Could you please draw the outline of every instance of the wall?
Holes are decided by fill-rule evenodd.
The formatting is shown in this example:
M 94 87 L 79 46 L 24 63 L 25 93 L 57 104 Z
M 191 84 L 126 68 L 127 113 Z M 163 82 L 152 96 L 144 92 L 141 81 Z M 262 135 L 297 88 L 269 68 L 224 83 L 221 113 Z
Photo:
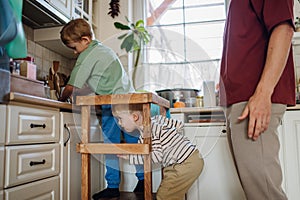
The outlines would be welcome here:
M 60 67 L 58 72 L 63 73 L 68 76 L 70 73 L 75 63 L 75 60 L 71 60 L 60 55 L 38 44 L 33 41 L 33 29 L 25 25 L 23 25 L 27 41 L 27 45 L 28 55 L 29 56 L 33 57 L 35 59 L 35 63 L 37 66 L 37 79 L 40 80 L 44 80 L 49 73 L 49 69 L 52 65 L 52 61 L 56 60 L 61 62 L 60 63 Z

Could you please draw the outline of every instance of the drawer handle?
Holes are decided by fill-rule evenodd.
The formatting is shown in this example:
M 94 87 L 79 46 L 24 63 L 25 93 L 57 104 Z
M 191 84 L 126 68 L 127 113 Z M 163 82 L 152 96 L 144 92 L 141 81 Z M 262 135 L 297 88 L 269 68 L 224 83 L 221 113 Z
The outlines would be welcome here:
M 31 122 L 30 127 L 33 128 L 41 127 L 45 129 L 46 127 L 46 125 L 44 124 L 32 124 Z
M 70 134 L 71 136 L 70 129 L 67 124 L 64 124 L 64 128 L 66 129 L 68 133 L 68 138 L 67 136 L 66 142 L 65 140 L 63 144 L 64 144 L 65 147 L 70 139 Z
M 30 164 L 30 166 L 37 165 L 45 164 L 46 162 L 46 160 L 44 159 L 41 161 L 32 161 L 28 164 Z

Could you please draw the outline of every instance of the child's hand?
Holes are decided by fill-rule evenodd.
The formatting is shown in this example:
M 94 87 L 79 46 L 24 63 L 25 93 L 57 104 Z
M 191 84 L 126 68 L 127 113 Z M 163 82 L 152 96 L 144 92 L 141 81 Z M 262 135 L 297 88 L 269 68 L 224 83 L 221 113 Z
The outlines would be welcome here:
M 127 160 L 129 160 L 129 155 L 120 154 L 122 155 L 117 155 L 117 157 Z

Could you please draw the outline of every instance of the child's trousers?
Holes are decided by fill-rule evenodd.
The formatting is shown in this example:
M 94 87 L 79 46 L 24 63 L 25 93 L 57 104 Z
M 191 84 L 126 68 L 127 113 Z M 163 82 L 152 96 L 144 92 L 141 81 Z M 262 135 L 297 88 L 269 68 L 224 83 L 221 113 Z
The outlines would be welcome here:
M 156 196 L 158 200 L 184 200 L 185 194 L 199 176 L 200 175 L 204 165 L 204 162 L 198 150 L 195 150 L 190 157 L 180 164 L 175 164 L 164 168 L 163 173 L 163 178 L 160 185 Z

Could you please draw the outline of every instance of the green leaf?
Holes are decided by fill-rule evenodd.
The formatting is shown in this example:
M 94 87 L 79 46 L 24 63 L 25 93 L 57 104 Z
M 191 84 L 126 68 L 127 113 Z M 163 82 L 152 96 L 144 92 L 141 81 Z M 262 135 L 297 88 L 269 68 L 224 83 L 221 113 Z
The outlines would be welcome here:
M 136 27 L 136 30 L 139 32 L 145 32 L 147 30 L 143 27 Z
M 143 40 L 145 44 L 149 43 L 151 39 L 151 37 L 149 33 L 147 32 L 142 33 L 143 35 Z
M 144 27 L 144 21 L 142 19 L 137 21 L 135 26 L 138 27 Z
M 134 43 L 134 36 L 135 35 L 131 34 L 127 36 L 124 40 L 121 45 L 121 49 L 124 49 L 125 47 L 126 52 L 127 52 L 131 51 Z
M 114 25 L 117 29 L 126 30 L 130 30 L 130 27 L 119 22 L 115 22 Z
M 121 40 L 122 39 L 127 35 L 129 34 L 127 33 L 126 33 L 122 35 L 117 38 Z

